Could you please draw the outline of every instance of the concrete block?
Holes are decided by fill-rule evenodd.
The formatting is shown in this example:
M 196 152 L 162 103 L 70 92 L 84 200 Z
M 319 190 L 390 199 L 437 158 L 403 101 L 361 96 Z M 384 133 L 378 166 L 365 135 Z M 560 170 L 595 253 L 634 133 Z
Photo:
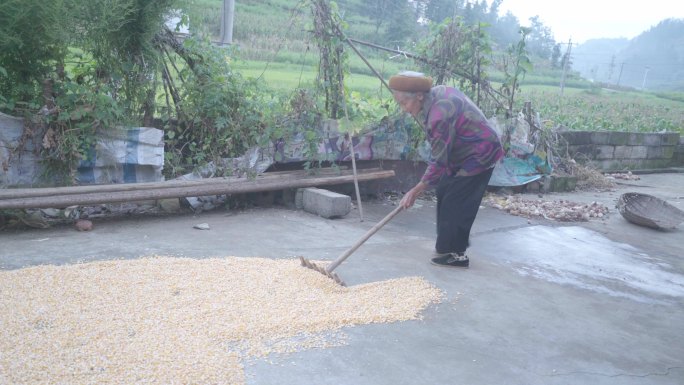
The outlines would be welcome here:
M 661 145 L 662 139 L 662 135 L 657 133 L 649 133 L 647 134 L 643 134 L 644 136 L 644 140 L 643 144 L 647 146 L 657 146 Z
M 340 194 L 327 190 L 315 188 L 304 188 L 302 194 L 304 210 L 313 214 L 317 214 L 325 218 L 332 218 L 346 216 L 351 210 L 351 197 L 346 195 Z
M 681 145 L 676 146 L 671 162 L 671 165 L 676 167 L 679 166 L 684 166 L 684 144 L 679 144 Z
M 630 158 L 632 146 L 628 146 L 624 145 L 626 146 L 617 146 L 615 147 L 614 156 L 615 159 L 626 159 Z
M 551 175 L 548 179 L 544 180 L 545 185 L 544 192 L 562 192 L 571 191 L 575 190 L 577 182 L 577 177 L 571 176 L 561 176 Z
M 639 168 L 646 169 L 656 169 L 665 168 L 669 166 L 671 161 L 670 159 L 643 159 L 645 160 L 641 160 L 641 167 Z
M 627 144 L 630 145 L 634 146 L 639 145 L 643 145 L 644 143 L 644 134 L 642 133 L 629 133 L 629 139 Z
M 627 132 L 611 132 L 610 135 L 609 144 L 617 146 L 624 146 L 628 144 L 629 140 L 629 133 Z
M 665 134 L 661 134 L 662 136 L 661 140 L 662 138 L 661 144 L 667 146 L 674 146 L 678 144 L 679 144 L 682 139 L 681 135 L 678 133 L 663 133 Z
M 600 145 L 596 147 L 597 152 L 595 158 L 600 160 L 605 159 L 613 159 L 614 157 L 615 146 L 605 145 Z
M 630 157 L 632 159 L 643 159 L 647 158 L 648 150 L 648 146 L 633 146 L 632 149 Z
M 611 132 L 607 131 L 597 131 L 591 133 L 591 143 L 595 144 L 606 145 L 611 144 L 610 142 L 611 136 Z
M 295 195 L 295 207 L 298 209 L 302 209 L 304 208 L 303 201 L 303 193 L 305 189 L 303 188 L 298 188 Z
M 662 158 L 663 156 L 663 147 L 661 146 L 648 146 L 647 149 L 647 158 L 649 159 L 653 159 Z
M 568 150 L 572 157 L 585 157 L 589 159 L 595 159 L 597 152 L 598 152 L 595 146 L 591 145 L 576 145 L 570 146 Z
M 542 191 L 542 183 L 538 180 L 529 183 L 525 185 L 525 191 L 529 192 L 530 193 L 534 193 Z
M 606 160 L 595 163 L 594 165 L 596 168 L 602 171 L 619 171 L 623 169 L 624 169 L 623 160 Z
M 566 131 L 559 133 L 567 142 L 569 146 L 578 145 L 585 145 L 592 144 L 592 137 L 591 132 L 585 131 Z
M 549 175 L 544 175 L 540 180 L 539 178 L 540 186 L 540 190 L 541 192 L 546 193 L 550 192 L 551 188 L 551 176 Z
M 634 170 L 655 169 L 664 168 L 670 165 L 671 159 L 624 159 L 616 160 L 618 159 L 610 161 L 606 160 L 596 165 L 599 169 L 605 172 L 610 171 L 610 172 L 621 171 Z
M 670 159 L 673 157 L 675 150 L 675 146 L 649 146 L 647 149 L 647 159 Z

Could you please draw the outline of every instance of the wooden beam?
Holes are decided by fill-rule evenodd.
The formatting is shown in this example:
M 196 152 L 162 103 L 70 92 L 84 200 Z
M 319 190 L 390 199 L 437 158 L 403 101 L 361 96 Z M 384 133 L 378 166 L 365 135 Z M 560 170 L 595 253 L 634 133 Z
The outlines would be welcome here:
M 176 179 L 167 181 L 135 183 L 107 184 L 72 186 L 64 187 L 0 189 L 0 200 L 34 197 L 45 197 L 59 195 L 65 195 L 89 193 L 94 192 L 107 192 L 134 191 L 150 189 L 156 189 L 172 187 L 187 187 L 202 186 L 213 184 L 239 183 L 248 180 L 274 178 L 297 178 L 309 175 L 307 171 L 303 170 L 293 170 L 291 171 L 282 171 L 265 173 L 253 178 L 245 176 L 241 177 L 217 177 L 201 179 L 194 179 L 186 180 Z M 314 176 L 323 176 L 346 175 L 346 171 L 342 169 L 338 170 L 327 168 L 314 170 Z M 380 171 L 380 168 L 367 169 L 369 172 Z
M 190 186 L 177 186 L 118 191 L 102 191 L 79 193 L 73 193 L 47 196 L 39 196 L 4 199 L 0 200 L 0 209 L 45 208 L 62 208 L 77 205 L 92 205 L 96 204 L 160 199 L 181 197 L 232 194 L 240 194 L 250 192 L 268 191 L 349 183 L 353 182 L 354 176 L 350 172 L 345 172 L 341 175 L 331 176 L 327 175 L 299 176 L 285 175 L 281 177 L 258 177 L 254 179 L 230 180 L 220 181 L 209 179 L 203 184 L 198 184 Z M 366 181 L 394 177 L 394 170 L 376 170 L 359 170 L 358 181 Z

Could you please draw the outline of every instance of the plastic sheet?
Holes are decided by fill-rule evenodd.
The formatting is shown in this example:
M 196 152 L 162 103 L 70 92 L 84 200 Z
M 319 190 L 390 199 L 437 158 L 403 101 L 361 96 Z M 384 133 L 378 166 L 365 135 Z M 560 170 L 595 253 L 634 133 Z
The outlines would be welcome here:
M 89 159 L 81 161 L 77 170 L 77 181 L 81 184 L 98 184 L 152 182 L 163 180 L 162 173 L 164 162 L 164 152 L 163 131 L 155 128 L 145 127 L 136 127 L 98 133 L 98 138 L 89 155 Z

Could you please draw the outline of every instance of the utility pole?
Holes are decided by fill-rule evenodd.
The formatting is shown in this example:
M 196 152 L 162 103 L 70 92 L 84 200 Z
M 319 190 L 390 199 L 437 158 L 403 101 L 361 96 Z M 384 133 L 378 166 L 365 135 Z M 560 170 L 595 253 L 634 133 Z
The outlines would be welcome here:
M 615 55 L 613 54 L 611 58 L 611 61 L 609 67 L 608 78 L 608 82 L 609 84 L 612 79 L 612 75 L 615 67 Z
M 563 65 L 562 76 L 560 86 L 560 96 L 562 97 L 563 95 L 565 80 L 566 73 L 569 61 L 570 61 L 570 57 L 572 45 L 572 41 L 570 38 L 568 45 L 568 47 L 564 56 Z
M 619 87 L 622 73 L 623 72 L 623 68 L 625 64 L 624 62 L 622 63 L 621 64 L 620 70 L 617 82 L 617 86 Z
M 223 0 L 223 4 L 221 22 L 221 29 L 220 33 L 221 37 L 220 42 L 221 45 L 232 44 L 233 28 L 234 10 L 235 0 Z
M 650 67 L 648 66 L 646 66 L 643 80 L 642 85 L 642 90 L 645 90 L 645 87 L 647 75 L 650 69 Z

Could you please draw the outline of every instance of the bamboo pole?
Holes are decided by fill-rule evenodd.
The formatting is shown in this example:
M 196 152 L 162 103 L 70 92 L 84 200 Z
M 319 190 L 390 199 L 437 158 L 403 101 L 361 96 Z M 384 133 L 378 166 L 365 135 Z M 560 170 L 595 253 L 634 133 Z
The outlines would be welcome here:
M 345 130 L 347 133 L 349 140 L 349 144 L 350 152 L 352 163 L 352 167 L 354 178 L 354 182 L 356 198 L 360 218 L 360 222 L 364 222 L 363 214 L 363 210 L 358 181 L 356 177 L 357 173 L 355 154 L 353 139 L 353 133 L 350 124 L 347 106 L 346 97 L 344 90 L 343 78 L 341 70 L 340 71 L 339 76 L 342 87 L 342 99 L 344 109 L 345 119 Z
M 358 183 L 354 147 L 353 136 L 350 130 L 349 135 L 349 139 L 350 153 L 352 161 L 353 174 L 354 178 L 355 193 L 358 207 L 359 210 L 360 222 L 364 222 L 363 214 L 363 210 Z M 346 104 L 345 106 L 345 114 L 346 112 Z
M 214 181 L 203 185 L 175 187 L 165 187 L 128 191 L 107 191 L 72 194 L 5 199 L 0 200 L 0 209 L 43 208 L 61 208 L 76 205 L 90 205 L 95 204 L 183 197 L 246 193 L 251 192 L 270 191 L 284 189 L 310 187 L 354 182 L 355 176 L 347 172 L 343 175 L 335 176 L 307 176 L 296 178 L 288 176 L 280 178 L 267 178 L 251 180 L 218 182 Z M 357 180 L 365 181 L 392 177 L 396 175 L 392 169 L 382 171 L 365 171 L 357 174 Z

